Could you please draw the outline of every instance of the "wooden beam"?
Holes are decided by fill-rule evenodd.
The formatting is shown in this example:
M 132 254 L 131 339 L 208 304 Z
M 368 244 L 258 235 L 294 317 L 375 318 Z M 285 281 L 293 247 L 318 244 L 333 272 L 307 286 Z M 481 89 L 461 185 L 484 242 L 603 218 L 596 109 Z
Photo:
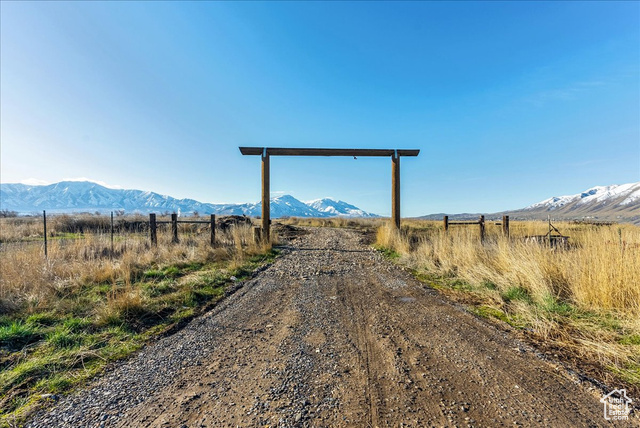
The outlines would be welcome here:
M 239 147 L 240 150 L 242 155 L 262 155 L 264 148 L 258 147 Z
M 270 241 L 270 161 L 269 154 L 265 151 L 262 156 L 262 236 L 266 243 Z
M 394 226 L 398 229 L 400 229 L 400 156 L 392 156 L 392 222 Z
M 340 149 L 318 148 L 272 148 L 250 147 L 239 147 L 240 150 L 243 155 L 262 155 L 266 149 L 266 154 L 272 156 L 343 156 L 379 157 L 394 156 L 396 150 L 390 149 Z M 397 150 L 398 157 L 399 156 L 418 156 L 420 150 Z
M 419 155 L 420 151 L 419 149 L 398 149 L 397 151 L 397 155 L 400 156 L 404 156 L 415 157 Z

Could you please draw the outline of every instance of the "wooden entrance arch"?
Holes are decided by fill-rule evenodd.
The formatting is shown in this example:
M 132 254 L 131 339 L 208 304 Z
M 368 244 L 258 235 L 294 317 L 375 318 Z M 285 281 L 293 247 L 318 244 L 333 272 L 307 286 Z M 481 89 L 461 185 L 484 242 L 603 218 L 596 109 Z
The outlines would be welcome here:
M 240 151 L 243 155 L 260 155 L 262 160 L 262 231 L 264 239 L 268 240 L 270 233 L 270 156 L 341 156 L 364 157 L 391 157 L 392 163 L 392 222 L 396 228 L 400 228 L 400 157 L 405 156 L 418 156 L 420 150 L 382 149 L 340 149 L 318 148 L 278 148 L 256 147 L 239 147 Z

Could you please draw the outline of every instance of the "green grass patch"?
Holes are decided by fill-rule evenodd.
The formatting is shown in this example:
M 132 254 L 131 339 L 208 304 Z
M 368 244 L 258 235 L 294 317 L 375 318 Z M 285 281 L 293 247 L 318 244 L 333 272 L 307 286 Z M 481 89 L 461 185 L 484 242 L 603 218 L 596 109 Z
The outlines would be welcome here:
M 459 291 L 473 291 L 477 288 L 465 281 L 457 278 L 453 278 L 451 279 L 445 279 L 443 280 L 445 284 L 448 288 Z
M 56 314 L 52 312 L 45 312 L 41 313 L 36 313 L 31 315 L 26 318 L 25 322 L 32 326 L 42 327 L 51 326 L 59 322 L 60 318 Z
M 170 266 L 166 268 L 165 268 L 163 272 L 165 278 L 169 278 L 174 279 L 182 275 L 181 269 L 176 266 Z
M 626 364 L 621 367 L 614 366 L 610 366 L 607 368 L 620 377 L 624 381 L 636 385 L 640 385 L 640 363 L 631 362 Z
M 20 350 L 25 346 L 37 341 L 42 337 L 42 333 L 39 327 L 19 320 L 15 321 L 12 321 L 6 324 L 0 325 L 0 347 L 10 350 Z
M 495 290 L 497 289 L 497 285 L 490 281 L 485 280 L 485 281 L 482 282 L 481 287 L 485 288 L 489 290 Z
M 493 318 L 498 319 L 504 322 L 511 324 L 511 320 L 507 314 L 500 310 L 486 305 L 480 305 L 482 306 L 473 307 L 469 310 L 473 313 L 484 318 Z
M 625 334 L 627 335 L 622 335 L 618 340 L 619 343 L 623 345 L 633 345 L 640 346 L 640 334 Z
M 164 277 L 164 273 L 162 270 L 154 269 L 149 269 L 143 273 L 144 278 L 151 279 L 163 279 Z
M 154 298 L 162 296 L 176 291 L 177 287 L 176 281 L 169 280 L 165 280 L 155 283 L 143 283 L 139 285 L 145 291 L 146 295 L 150 298 Z
M 396 260 L 400 259 L 401 255 L 396 251 L 392 249 L 384 247 L 378 246 L 374 246 L 377 250 L 383 254 L 385 258 L 392 260 Z
M 65 327 L 62 327 L 48 334 L 46 338 L 47 343 L 48 343 L 55 348 L 65 349 L 63 348 L 72 348 L 78 346 L 83 343 L 82 335 L 74 333 L 69 329 Z
M 529 304 L 533 303 L 532 299 L 528 291 L 521 287 L 511 287 L 501 294 L 502 299 L 506 302 L 517 301 L 521 301 Z
M 568 302 L 562 301 L 551 295 L 546 295 L 543 299 L 542 303 L 539 305 L 548 315 L 571 316 L 577 313 L 575 308 Z
M 183 263 L 179 263 L 175 265 L 175 267 L 184 273 L 192 272 L 202 270 L 205 265 L 204 263 L 198 262 L 188 262 Z

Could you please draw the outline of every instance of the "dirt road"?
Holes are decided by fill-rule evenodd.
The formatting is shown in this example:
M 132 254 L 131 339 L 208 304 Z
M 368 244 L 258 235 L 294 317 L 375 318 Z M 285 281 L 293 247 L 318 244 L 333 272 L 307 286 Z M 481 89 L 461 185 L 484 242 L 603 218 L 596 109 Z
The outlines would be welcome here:
M 497 426 L 544 426 L 573 427 L 605 425 L 597 393 L 575 382 L 562 370 L 538 358 L 530 349 L 483 321 L 449 303 L 368 248 L 356 231 L 319 228 L 293 242 L 291 251 L 211 311 L 176 334 L 155 343 L 136 356 L 120 364 L 86 390 L 62 400 L 52 411 L 38 417 L 30 426 L 188 427 L 247 426 L 356 426 L 360 427 Z

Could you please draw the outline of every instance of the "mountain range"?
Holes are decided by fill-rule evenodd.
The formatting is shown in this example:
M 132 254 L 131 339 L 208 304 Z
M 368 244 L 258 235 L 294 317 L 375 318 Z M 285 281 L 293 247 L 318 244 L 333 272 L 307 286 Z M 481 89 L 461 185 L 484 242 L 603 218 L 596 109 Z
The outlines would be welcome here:
M 486 214 L 487 219 L 498 218 L 503 215 L 509 215 L 512 220 L 539 220 L 549 218 L 559 220 L 610 221 L 621 222 L 628 222 L 640 224 L 640 182 L 619 185 L 597 186 L 576 194 L 561 196 L 555 196 L 544 200 L 521 209 Z M 465 214 L 449 214 L 451 220 L 463 220 L 477 218 L 480 214 L 463 213 Z M 442 219 L 443 214 L 433 214 L 419 218 L 426 219 Z
M 48 185 L 32 185 L 8 183 L 0 185 L 0 210 L 14 211 L 21 214 L 28 214 L 45 210 L 52 213 L 87 212 L 105 212 L 121 210 L 128 212 L 150 213 L 179 212 L 187 215 L 197 212 L 201 214 L 261 216 L 261 203 L 227 204 L 217 204 L 205 203 L 190 199 L 179 199 L 148 191 L 116 189 L 108 188 L 93 182 L 71 181 L 64 181 Z M 291 216 L 300 217 L 377 217 L 377 215 L 369 213 L 343 201 L 326 198 L 303 202 L 288 194 L 271 198 L 270 209 L 272 218 Z
M 16 211 L 21 214 L 28 214 L 45 210 L 52 213 L 75 212 L 104 212 L 123 210 L 127 212 L 150 213 L 178 212 L 188 215 L 195 212 L 202 214 L 261 216 L 261 203 L 227 204 L 204 203 L 191 199 L 178 199 L 148 191 L 116 189 L 108 188 L 93 182 L 64 181 L 48 185 L 0 184 L 0 210 Z M 514 220 L 530 220 L 551 218 L 558 220 L 616 221 L 640 224 L 640 182 L 619 185 L 597 186 L 576 194 L 552 197 L 521 209 L 485 214 L 487 219 L 498 218 L 503 215 L 508 215 Z M 304 202 L 289 195 L 272 197 L 270 207 L 272 217 L 378 217 L 348 203 L 327 198 Z M 448 214 L 451 220 L 473 219 L 481 214 Z M 423 216 L 419 218 L 441 220 L 444 213 Z

